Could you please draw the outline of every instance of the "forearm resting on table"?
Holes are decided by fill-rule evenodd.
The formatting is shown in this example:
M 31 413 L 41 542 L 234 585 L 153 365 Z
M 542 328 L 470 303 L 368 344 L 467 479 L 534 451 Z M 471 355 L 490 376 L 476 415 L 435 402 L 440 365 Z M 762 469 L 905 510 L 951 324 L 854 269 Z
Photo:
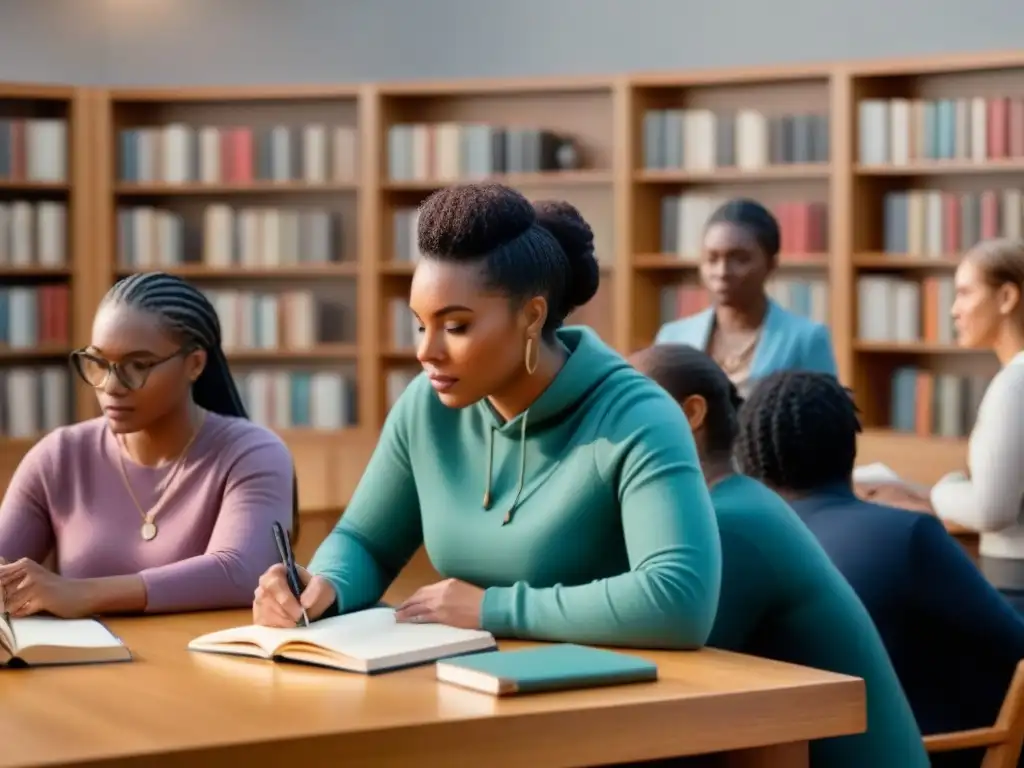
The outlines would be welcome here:
M 139 612 L 145 610 L 147 603 L 147 594 L 143 578 L 138 574 L 78 580 L 84 595 L 84 614 L 125 613 Z

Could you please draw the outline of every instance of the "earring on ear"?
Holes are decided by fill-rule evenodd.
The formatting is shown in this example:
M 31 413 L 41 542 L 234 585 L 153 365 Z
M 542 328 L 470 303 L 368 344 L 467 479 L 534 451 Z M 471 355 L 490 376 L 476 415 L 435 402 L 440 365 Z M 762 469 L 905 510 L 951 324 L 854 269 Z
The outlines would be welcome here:
M 540 354 L 539 344 L 536 348 L 536 353 L 534 353 L 535 341 L 533 337 L 528 337 L 526 342 L 525 351 L 525 368 L 528 375 L 532 375 L 536 371 L 539 361 L 539 352 Z

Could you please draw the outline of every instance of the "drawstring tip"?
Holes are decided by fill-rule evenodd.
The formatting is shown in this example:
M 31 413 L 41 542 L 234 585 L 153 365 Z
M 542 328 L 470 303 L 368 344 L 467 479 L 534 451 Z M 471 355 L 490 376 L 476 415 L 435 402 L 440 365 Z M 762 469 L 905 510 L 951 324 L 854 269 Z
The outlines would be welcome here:
M 488 492 L 485 492 L 483 499 L 483 506 L 484 510 L 490 509 L 491 503 L 491 498 L 489 490 Z
M 503 519 L 502 526 L 506 525 L 510 523 L 512 519 L 512 515 L 513 513 L 511 509 L 507 511 Z

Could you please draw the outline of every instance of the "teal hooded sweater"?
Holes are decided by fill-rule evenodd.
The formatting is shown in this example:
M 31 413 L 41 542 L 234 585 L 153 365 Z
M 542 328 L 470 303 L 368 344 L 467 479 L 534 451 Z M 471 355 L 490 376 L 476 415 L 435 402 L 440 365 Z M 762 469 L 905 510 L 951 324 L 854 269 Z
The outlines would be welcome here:
M 719 609 L 708 645 L 854 676 L 865 680 L 868 728 L 864 734 L 813 741 L 810 746 L 810 765 L 815 768 L 927 768 L 929 762 L 916 721 L 881 638 L 860 599 L 803 522 L 781 497 L 752 478 L 734 474 L 715 485 L 710 493 L 717 513 L 723 551 L 723 576 Z
M 577 327 L 557 331 L 570 356 L 555 379 L 529 409 L 506 423 L 485 400 L 460 410 L 443 406 L 422 374 L 413 381 L 389 413 L 378 444 L 342 519 L 316 552 L 309 570 L 330 580 L 338 596 L 337 610 L 354 612 L 376 602 L 422 543 L 439 574 L 485 588 L 480 626 L 498 636 L 652 648 L 697 648 L 705 643 L 716 615 L 721 575 L 721 551 L 715 517 L 690 429 L 680 408 L 659 386 L 638 372 L 587 328 Z

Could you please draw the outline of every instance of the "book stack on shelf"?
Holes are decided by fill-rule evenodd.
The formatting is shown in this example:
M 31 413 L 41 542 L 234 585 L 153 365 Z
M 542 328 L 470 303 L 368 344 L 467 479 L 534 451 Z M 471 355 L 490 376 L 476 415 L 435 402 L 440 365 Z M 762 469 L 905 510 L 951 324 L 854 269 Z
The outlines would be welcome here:
M 643 79 L 633 85 L 634 132 L 639 146 L 634 156 L 632 207 L 632 309 L 627 337 L 634 348 L 649 345 L 660 325 L 708 307 L 709 297 L 699 285 L 698 269 L 707 219 L 719 205 L 735 197 L 752 197 L 774 212 L 782 234 L 782 255 L 768 290 L 774 299 L 791 310 L 827 323 L 829 319 L 828 278 L 830 260 L 829 181 L 831 149 L 828 76 L 825 72 L 776 81 L 747 73 L 709 85 L 671 77 Z
M 296 89 L 292 92 L 114 91 L 110 97 L 108 118 L 116 138 L 112 161 L 117 173 L 112 198 L 111 279 L 139 270 L 160 269 L 187 277 L 207 294 L 221 318 L 223 344 L 252 419 L 281 432 L 293 449 L 306 438 L 336 435 L 359 424 L 357 326 L 359 143 L 357 91 Z
M 853 77 L 857 131 L 854 142 L 852 248 L 856 307 L 853 385 L 867 428 L 949 439 L 950 449 L 961 454 L 982 393 L 998 366 L 992 354 L 958 348 L 950 314 L 954 297 L 954 273 L 963 253 L 979 241 L 997 237 L 1020 237 L 1024 231 L 1024 199 L 1021 192 L 1024 158 L 1024 61 L 1001 61 L 997 58 L 938 66 L 926 61 L 917 69 L 879 67 Z M 887 391 L 876 383 L 881 381 L 892 382 Z
M 385 259 L 380 263 L 382 408 L 381 419 L 419 369 L 414 357 L 416 328 L 408 308 L 410 277 L 419 254 L 417 244 L 418 205 L 434 190 L 450 184 L 494 180 L 517 188 L 531 199 L 566 199 L 577 207 L 594 229 L 596 254 L 602 263 L 602 286 L 597 297 L 566 322 L 590 324 L 612 344 L 615 320 L 611 302 L 614 259 L 612 145 L 613 119 L 611 83 L 602 81 L 567 84 L 530 84 L 493 90 L 475 85 L 382 87 L 381 92 L 381 217 L 379 237 Z
M 76 419 L 76 408 L 66 356 L 71 351 L 73 258 L 69 234 L 69 208 L 73 203 L 70 151 L 72 119 L 77 119 L 74 92 L 68 88 L 0 86 L 0 267 L 0 360 L 0 432 L 15 451 L 3 454 L 17 460 L 40 435 Z

